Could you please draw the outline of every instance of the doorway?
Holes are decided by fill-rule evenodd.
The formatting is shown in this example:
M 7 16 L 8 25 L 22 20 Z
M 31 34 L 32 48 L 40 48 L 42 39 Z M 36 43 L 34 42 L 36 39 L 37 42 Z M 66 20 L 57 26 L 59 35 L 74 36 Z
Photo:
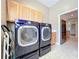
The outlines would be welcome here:
M 74 45 L 78 46 L 78 10 L 73 10 L 75 11 L 71 11 L 67 13 L 61 15 L 60 18 L 60 23 L 61 23 L 60 27 L 61 31 L 60 29 L 61 33 L 61 37 L 60 44 L 62 44 L 66 42 L 70 43 L 73 42 L 74 44 Z
M 62 35 L 61 33 L 62 39 L 62 41 L 60 41 L 61 44 L 65 42 L 66 40 L 66 21 L 62 19 L 61 22 L 61 29 L 62 27 L 61 31 Z

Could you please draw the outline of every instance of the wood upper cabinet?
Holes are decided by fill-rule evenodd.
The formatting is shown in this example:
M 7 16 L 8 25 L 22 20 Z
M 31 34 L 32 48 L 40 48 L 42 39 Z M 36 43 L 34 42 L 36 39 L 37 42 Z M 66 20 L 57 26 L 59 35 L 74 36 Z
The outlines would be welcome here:
M 38 22 L 42 22 L 42 18 L 43 18 L 41 13 L 37 11 L 33 10 L 32 11 L 32 18 L 33 20 Z
M 37 14 L 37 20 L 40 22 L 42 22 L 43 18 L 42 14 L 39 12 Z
M 26 12 L 27 16 L 26 14 L 26 20 L 30 20 L 33 21 L 32 16 L 32 12 L 31 14 L 32 10 L 32 9 L 27 7 Z
M 31 11 L 32 15 L 31 13 L 32 17 L 32 19 L 35 21 L 37 21 L 37 12 L 34 10 Z
M 8 6 L 8 11 L 7 9 L 8 13 L 8 15 L 7 18 L 8 16 L 7 20 L 9 21 L 13 21 L 19 18 L 19 3 L 12 1 L 9 0 L 7 4 Z
M 8 1 L 8 21 L 15 21 L 17 19 L 22 19 L 29 20 L 33 21 L 42 22 L 42 16 L 43 16 L 40 12 L 26 6 L 22 4 L 18 3 L 14 1 Z
M 22 19 L 31 20 L 31 9 L 21 4 L 20 5 L 20 11 L 19 18 Z

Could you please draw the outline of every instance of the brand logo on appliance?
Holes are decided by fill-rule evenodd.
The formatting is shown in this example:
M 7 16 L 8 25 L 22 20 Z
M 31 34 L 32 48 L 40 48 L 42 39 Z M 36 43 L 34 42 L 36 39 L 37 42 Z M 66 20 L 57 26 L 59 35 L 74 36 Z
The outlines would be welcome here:
M 31 24 L 31 21 L 28 21 L 28 24 Z

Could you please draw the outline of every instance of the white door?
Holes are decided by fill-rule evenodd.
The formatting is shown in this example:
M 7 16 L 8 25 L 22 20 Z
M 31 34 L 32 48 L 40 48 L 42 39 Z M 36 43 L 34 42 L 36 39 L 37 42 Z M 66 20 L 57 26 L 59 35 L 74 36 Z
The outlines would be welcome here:
M 37 27 L 33 26 L 21 26 L 18 30 L 18 44 L 21 46 L 29 46 L 34 44 L 37 43 L 38 39 L 38 31 Z

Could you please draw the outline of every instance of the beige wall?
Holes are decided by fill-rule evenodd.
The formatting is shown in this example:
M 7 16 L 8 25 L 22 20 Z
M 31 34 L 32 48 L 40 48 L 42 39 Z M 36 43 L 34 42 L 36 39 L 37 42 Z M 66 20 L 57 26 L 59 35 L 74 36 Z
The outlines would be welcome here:
M 21 3 L 34 9 L 39 11 L 43 13 L 44 17 L 43 22 L 46 22 L 49 18 L 49 9 L 48 8 L 37 1 L 35 0 L 16 0 L 16 1 Z
M 60 0 L 57 4 L 52 7 L 51 7 L 49 11 L 50 11 L 49 14 L 49 19 L 51 19 L 47 21 L 52 24 L 52 30 L 57 31 L 57 43 L 61 42 L 60 41 L 59 37 L 60 39 L 60 32 L 59 34 L 60 30 L 59 26 L 60 24 L 58 18 L 58 14 L 60 14 L 69 10 L 70 10 L 74 9 L 78 7 L 78 0 Z

